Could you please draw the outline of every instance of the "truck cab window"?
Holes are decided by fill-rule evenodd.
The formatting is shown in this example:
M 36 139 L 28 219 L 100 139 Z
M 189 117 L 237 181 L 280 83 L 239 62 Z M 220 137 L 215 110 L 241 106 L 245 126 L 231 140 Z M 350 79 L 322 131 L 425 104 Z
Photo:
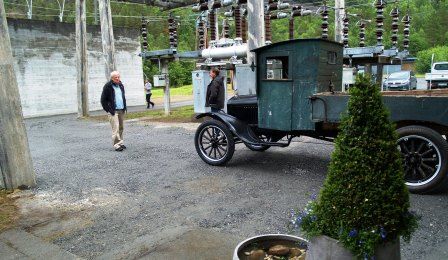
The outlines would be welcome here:
M 282 57 L 270 57 L 266 58 L 266 68 L 265 79 L 270 80 L 283 80 L 288 79 L 289 75 L 288 66 L 288 58 L 289 57 L 286 56 Z

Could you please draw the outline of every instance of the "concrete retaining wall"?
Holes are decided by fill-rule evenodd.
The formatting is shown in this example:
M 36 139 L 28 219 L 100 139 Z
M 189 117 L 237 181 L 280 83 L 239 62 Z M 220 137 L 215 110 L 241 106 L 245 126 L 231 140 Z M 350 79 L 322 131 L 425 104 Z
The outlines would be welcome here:
M 51 115 L 73 113 L 77 113 L 77 86 L 75 53 L 76 49 L 75 42 L 75 24 L 32 20 L 8 19 L 8 24 L 15 63 L 15 68 L 22 104 L 24 117 L 30 117 Z M 123 83 L 125 87 L 128 106 L 145 105 L 143 86 L 142 59 L 137 55 L 140 51 L 139 30 L 127 28 L 114 28 L 117 68 L 121 74 Z M 102 89 L 106 81 L 104 59 L 102 53 L 100 26 L 88 26 L 88 77 L 90 110 L 101 110 L 100 97 Z

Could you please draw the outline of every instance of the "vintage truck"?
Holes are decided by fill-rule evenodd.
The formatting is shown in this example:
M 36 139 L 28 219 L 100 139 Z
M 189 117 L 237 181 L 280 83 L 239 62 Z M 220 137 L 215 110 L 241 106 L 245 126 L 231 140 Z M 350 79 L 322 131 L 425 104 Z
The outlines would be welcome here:
M 427 83 L 428 89 L 444 88 L 448 88 L 448 62 L 438 62 L 433 64 L 431 68 L 431 72 L 425 74 L 425 79 Z
M 209 118 L 198 127 L 195 136 L 195 146 L 198 154 L 203 161 L 212 165 L 223 165 L 233 157 L 236 143 L 243 143 L 252 151 L 264 151 L 272 146 L 285 147 L 289 145 L 293 137 L 306 136 L 331 141 L 337 136 L 341 114 L 346 110 L 349 94 L 342 92 L 342 79 L 343 45 L 334 42 L 320 39 L 302 39 L 282 42 L 255 49 L 257 65 L 253 66 L 256 71 L 256 95 L 234 96 L 228 101 L 227 112 L 205 113 L 196 116 Z M 391 113 L 391 120 L 395 122 L 399 136 L 396 147 L 402 152 L 405 174 L 405 181 L 411 192 L 418 193 L 428 193 L 437 192 L 447 188 L 448 174 L 448 90 L 434 90 L 432 91 L 408 91 L 383 93 L 383 100 Z

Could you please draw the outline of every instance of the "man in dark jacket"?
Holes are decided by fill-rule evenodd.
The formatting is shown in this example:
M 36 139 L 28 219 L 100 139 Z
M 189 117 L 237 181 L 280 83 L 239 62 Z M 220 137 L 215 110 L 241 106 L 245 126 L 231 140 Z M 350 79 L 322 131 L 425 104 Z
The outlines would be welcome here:
M 113 71 L 111 74 L 111 79 L 103 88 L 101 99 L 101 104 L 104 110 L 108 113 L 109 121 L 111 125 L 112 129 L 112 138 L 114 149 L 117 151 L 123 151 L 126 147 L 123 142 L 123 131 L 124 127 L 123 123 L 124 119 L 124 115 L 126 110 L 126 103 L 124 86 L 120 80 L 120 75 L 118 71 Z
M 207 107 L 211 107 L 211 111 L 213 112 L 217 112 L 222 109 L 224 108 L 225 94 L 225 89 L 223 81 L 223 77 L 219 76 L 220 71 L 216 68 L 212 68 L 209 74 L 212 79 L 210 83 L 207 87 L 206 98 L 206 102 L 205 106 Z

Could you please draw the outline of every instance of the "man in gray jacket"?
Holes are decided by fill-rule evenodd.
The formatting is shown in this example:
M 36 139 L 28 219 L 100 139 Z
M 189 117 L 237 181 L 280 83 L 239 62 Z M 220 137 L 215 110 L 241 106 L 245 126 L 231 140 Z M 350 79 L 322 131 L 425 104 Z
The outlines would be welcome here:
M 211 107 L 211 111 L 213 112 L 217 112 L 222 109 L 224 108 L 225 90 L 223 79 L 223 77 L 219 76 L 220 71 L 216 68 L 212 68 L 209 74 L 212 79 L 211 83 L 207 86 L 206 99 L 206 107 Z

